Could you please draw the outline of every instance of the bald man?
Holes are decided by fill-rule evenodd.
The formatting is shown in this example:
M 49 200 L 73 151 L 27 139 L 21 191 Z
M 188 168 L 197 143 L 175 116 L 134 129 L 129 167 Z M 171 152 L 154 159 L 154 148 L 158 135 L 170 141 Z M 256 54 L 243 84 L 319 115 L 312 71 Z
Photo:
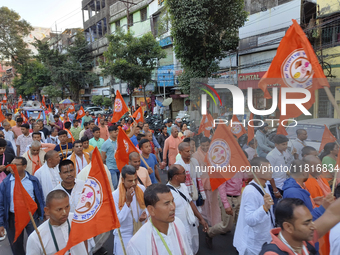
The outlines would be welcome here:
M 152 169 L 150 167 L 149 171 L 147 169 L 143 167 L 140 166 L 141 162 L 140 156 L 141 155 L 136 152 L 133 152 L 129 154 L 129 165 L 133 166 L 135 169 L 137 173 L 138 183 L 142 185 L 146 188 L 152 184 L 149 174 L 149 172 L 150 170 L 152 173 Z
M 44 164 L 44 159 L 46 152 L 43 150 L 42 149 L 41 143 L 38 141 L 34 140 L 30 146 L 30 149 L 23 154 L 23 157 L 26 158 L 27 162 L 27 166 L 26 171 L 33 175 L 34 175 L 37 170 Z
M 166 165 L 166 160 L 167 154 L 168 152 L 169 163 L 168 165 L 169 167 L 176 162 L 176 157 L 178 153 L 178 146 L 182 141 L 178 136 L 178 131 L 176 127 L 172 127 L 171 129 L 171 133 L 170 137 L 166 139 L 164 143 L 163 156 L 163 164 Z

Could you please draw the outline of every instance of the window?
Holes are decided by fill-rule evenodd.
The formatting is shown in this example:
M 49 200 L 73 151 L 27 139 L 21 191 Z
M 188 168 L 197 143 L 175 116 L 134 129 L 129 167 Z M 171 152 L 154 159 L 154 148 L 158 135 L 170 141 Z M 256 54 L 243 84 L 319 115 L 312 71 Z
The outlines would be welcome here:
M 340 44 L 340 21 L 338 20 L 336 20 L 332 22 L 327 24 L 322 30 L 322 44 L 325 45 L 333 46 L 335 43 L 336 45 Z M 325 19 L 324 23 L 326 21 Z
M 134 24 L 133 19 L 133 14 L 130 14 L 129 17 L 129 27 L 133 26 L 133 22 Z
M 117 31 L 120 27 L 120 20 L 119 20 L 115 22 L 115 28 Z
M 140 10 L 141 20 L 142 22 L 147 20 L 147 8 L 144 8 Z

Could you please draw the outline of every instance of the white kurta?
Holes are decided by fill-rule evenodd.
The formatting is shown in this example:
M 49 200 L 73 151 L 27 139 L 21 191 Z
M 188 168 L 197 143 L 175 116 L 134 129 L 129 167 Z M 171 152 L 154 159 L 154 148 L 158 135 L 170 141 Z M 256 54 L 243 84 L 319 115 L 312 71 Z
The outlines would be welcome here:
M 195 226 L 188 221 L 187 212 L 186 210 L 190 210 L 192 211 L 191 207 L 188 207 L 188 202 L 184 200 L 182 196 L 177 192 L 171 189 L 171 192 L 174 198 L 174 200 L 176 207 L 175 215 L 181 220 L 185 227 L 187 236 L 191 237 L 188 240 L 190 246 L 195 255 L 198 252 L 199 246 L 198 224 L 196 222 Z M 181 183 L 180 187 L 178 190 L 182 192 L 188 199 L 191 203 L 192 199 L 188 192 L 188 190 L 185 184 Z M 167 185 L 172 185 L 169 183 L 167 183 Z
M 117 215 L 121 226 L 120 229 L 122 237 L 125 247 L 126 247 L 133 235 L 133 220 L 131 212 L 131 209 L 135 220 L 137 222 L 139 218 L 146 209 L 142 210 L 141 209 L 138 203 L 135 195 L 134 195 L 131 203 L 129 208 L 125 203 L 122 209 L 123 210 L 119 210 L 119 189 L 117 189 L 112 193 L 115 204 Z M 117 230 L 113 230 L 114 237 L 114 241 L 113 254 L 119 255 L 123 255 L 123 252 Z M 138 184 L 138 185 L 144 192 L 146 188 L 142 185 Z M 137 207 L 138 205 L 139 215 L 137 212 Z
M 5 129 L 1 130 L 3 131 L 5 136 L 5 140 L 9 141 L 12 145 L 15 155 L 16 155 L 17 152 L 16 147 L 17 149 L 14 137 L 14 135 L 13 131 L 9 130 L 10 131 L 6 131 Z
M 63 190 L 69 195 L 70 205 L 70 212 L 74 213 L 77 206 L 79 200 L 81 196 L 83 188 L 85 184 L 85 181 L 77 179 L 75 181 L 75 185 L 72 190 L 71 192 L 71 196 L 62 186 L 61 183 L 57 185 L 54 189 L 55 190 Z
M 242 196 L 239 214 L 237 222 L 233 241 L 233 245 L 238 251 L 240 255 L 245 255 L 259 254 L 261 250 L 263 244 L 266 242 L 270 243 L 272 238 L 271 239 L 270 231 L 273 227 L 271 220 L 270 214 L 265 212 L 263 207 L 264 203 L 263 197 L 257 189 L 251 185 L 247 185 L 244 190 Z M 271 210 L 273 222 L 276 222 L 273 213 L 273 207 L 271 207 L 270 212 Z M 270 194 L 267 184 L 265 188 L 266 193 Z M 251 183 L 254 183 L 258 186 L 255 182 L 251 180 Z
M 74 155 L 76 156 L 76 165 L 74 166 L 76 169 L 77 174 L 88 165 L 87 161 L 84 155 L 83 154 L 81 159 L 78 155 Z M 72 153 L 71 155 L 66 159 L 71 159 Z
M 154 238 L 157 249 L 159 255 L 168 254 L 168 253 L 161 239 L 158 235 L 155 228 L 154 228 L 149 219 L 131 239 L 127 246 L 127 255 L 146 255 L 152 254 L 152 235 Z M 175 221 L 169 224 L 167 235 L 161 233 L 161 234 L 173 255 L 182 255 L 178 239 L 179 238 L 181 239 L 184 246 L 185 254 L 188 255 L 192 255 L 193 253 L 188 242 L 189 238 L 186 233 L 185 228 L 183 224 L 179 218 L 175 217 Z M 174 223 L 178 229 L 180 236 L 178 237 L 176 234 Z
M 49 192 L 53 190 L 57 185 L 61 183 L 61 179 L 59 173 L 58 164 L 57 166 L 53 168 L 49 168 L 47 164 L 47 162 L 45 162 L 45 163 L 42 167 L 38 169 L 34 175 L 36 177 L 37 177 L 42 187 L 44 197 L 45 201 Z
M 330 245 L 330 254 L 340 254 L 340 223 L 339 223 L 333 227 L 330 231 L 329 239 Z
M 49 227 L 49 220 L 48 220 L 38 227 L 47 255 L 54 255 L 57 251 L 55 247 Z M 57 243 L 60 250 L 66 247 L 69 236 L 68 224 L 66 220 L 66 222 L 59 226 L 52 226 Z M 36 231 L 32 232 L 27 241 L 26 251 L 26 255 L 42 255 L 44 254 Z M 87 254 L 86 248 L 83 241 L 81 243 L 75 246 L 70 249 L 71 254 Z M 88 242 L 88 248 L 92 248 L 94 244 L 92 237 Z M 68 218 L 70 225 L 73 217 L 73 213 L 70 213 Z

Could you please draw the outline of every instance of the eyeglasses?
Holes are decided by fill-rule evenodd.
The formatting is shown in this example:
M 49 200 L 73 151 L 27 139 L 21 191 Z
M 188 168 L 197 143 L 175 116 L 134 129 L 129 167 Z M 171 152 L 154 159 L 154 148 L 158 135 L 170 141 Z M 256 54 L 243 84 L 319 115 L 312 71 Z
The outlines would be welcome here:
M 186 175 L 186 174 L 185 170 L 184 172 L 178 173 L 175 174 L 177 175 Z

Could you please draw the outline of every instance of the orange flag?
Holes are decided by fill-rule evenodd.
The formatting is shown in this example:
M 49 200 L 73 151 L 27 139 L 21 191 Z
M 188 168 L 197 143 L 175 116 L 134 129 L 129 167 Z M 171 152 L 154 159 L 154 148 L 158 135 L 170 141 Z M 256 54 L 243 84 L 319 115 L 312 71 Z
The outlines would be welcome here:
M 23 102 L 21 94 L 19 97 L 18 103 L 18 107 L 19 109 L 22 104 Z
M 142 107 L 139 107 L 138 110 L 136 110 L 132 116 L 138 124 L 139 121 L 140 122 L 144 122 L 143 114 L 143 110 Z
M 68 109 L 67 113 L 65 114 L 68 114 L 75 111 L 74 104 L 71 104 Z
M 7 98 L 6 93 L 3 97 L 2 102 L 4 104 L 8 103 L 7 102 Z
M 2 112 L 1 107 L 2 109 L 2 103 L 0 103 L 0 122 L 4 121 L 6 119 Z
M 83 191 L 76 208 L 73 219 L 72 218 L 71 228 L 68 241 L 66 247 L 55 254 L 63 255 L 72 247 L 82 242 L 100 234 L 107 232 L 120 227 L 120 224 L 117 215 L 108 178 L 104 168 L 100 153 L 97 147 L 96 147 L 93 152 L 91 164 L 92 166 L 88 177 L 85 183 Z
M 210 131 L 214 126 L 214 121 L 213 117 L 209 114 L 203 116 L 199 127 L 198 134 L 202 133 L 203 131 L 205 137 L 209 137 L 210 135 Z
M 77 113 L 77 118 L 76 119 L 78 120 L 85 116 L 85 112 L 82 106 L 81 106 Z
M 21 116 L 23 120 L 23 123 L 27 123 L 28 121 L 28 120 L 24 114 L 22 113 L 21 112 Z M 1 116 L 0 114 L 0 118 L 1 120 Z
M 119 91 L 120 90 L 117 90 L 116 95 L 114 107 L 114 112 L 113 114 L 111 123 L 115 123 L 119 121 L 122 116 L 127 112 L 128 112 L 128 108 Z
M 46 108 L 47 108 L 45 102 L 45 96 L 43 94 L 42 99 L 42 105 Z
M 52 111 L 51 107 L 50 106 L 49 104 L 48 109 L 48 113 L 51 113 Z
M 319 153 L 323 150 L 324 146 L 328 143 L 332 143 L 337 141 L 337 140 L 330 131 L 327 127 L 328 126 L 324 125 L 325 127 L 323 134 L 321 143 L 319 151 Z
M 238 119 L 236 115 L 233 115 L 232 120 L 231 120 L 233 124 L 231 126 L 231 122 L 228 127 L 228 128 L 232 133 L 234 135 L 238 138 L 240 138 L 243 134 L 247 133 L 244 127 L 240 121 Z M 236 124 L 239 123 L 241 124 Z
M 281 124 L 281 123 L 283 119 L 283 117 L 280 117 L 279 124 L 278 122 L 279 126 L 277 128 L 277 133 L 276 133 L 277 135 L 280 134 L 287 136 L 288 134 L 285 127 Z
M 129 163 L 129 155 L 131 152 L 135 152 L 139 153 L 137 149 L 121 127 L 119 125 L 119 131 L 117 139 L 117 149 L 115 155 L 116 162 L 117 164 L 117 168 L 121 171 L 122 168 Z
M 29 222 L 30 220 L 29 211 L 33 215 L 37 209 L 37 205 L 22 185 L 20 177 L 17 170 L 16 165 L 11 164 L 9 165 L 12 169 L 14 174 L 15 180 L 13 195 L 13 200 L 15 215 L 15 235 L 14 242 L 15 242 Z
M 210 167 L 216 172 L 212 172 L 210 169 L 209 175 L 211 187 L 213 191 L 217 189 L 220 185 L 234 176 L 236 172 L 240 172 L 241 167 L 250 167 L 249 162 L 243 151 L 235 138 L 228 128 L 225 124 L 219 124 L 215 132 L 213 137 L 208 151 L 205 158 L 205 162 L 208 164 L 206 165 Z M 221 171 L 217 171 L 220 169 Z
M 41 111 L 40 111 L 38 116 L 37 119 L 38 121 L 41 117 Z
M 253 126 L 248 125 L 248 129 L 247 132 L 248 138 L 247 143 L 249 144 L 250 141 L 254 139 L 254 127 L 253 127 L 254 125 L 252 121 L 251 124 Z M 249 119 L 249 120 L 253 120 L 254 119 L 254 115 L 255 114 L 251 113 Z
M 320 65 L 317 57 L 306 35 L 297 22 L 293 19 L 293 25 L 288 29 L 279 46 L 276 55 L 271 64 L 268 70 L 259 83 L 259 87 L 265 92 L 265 98 L 271 98 L 266 86 L 273 84 L 278 84 L 282 87 L 301 88 L 308 89 L 311 93 L 311 99 L 302 105 L 307 109 L 308 109 L 314 104 L 315 100 L 314 90 L 329 86 L 328 82 Z M 299 116 L 303 113 L 294 105 L 288 104 L 285 118 L 294 118 Z M 305 95 L 301 93 L 287 93 L 287 99 L 300 99 L 305 97 Z M 281 107 L 281 96 L 279 96 L 279 107 Z

